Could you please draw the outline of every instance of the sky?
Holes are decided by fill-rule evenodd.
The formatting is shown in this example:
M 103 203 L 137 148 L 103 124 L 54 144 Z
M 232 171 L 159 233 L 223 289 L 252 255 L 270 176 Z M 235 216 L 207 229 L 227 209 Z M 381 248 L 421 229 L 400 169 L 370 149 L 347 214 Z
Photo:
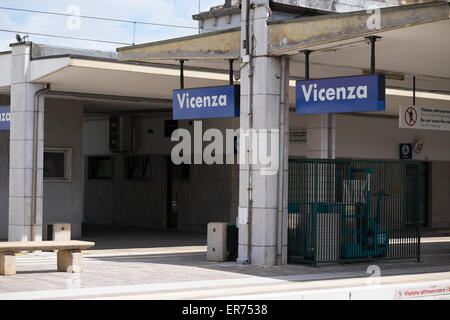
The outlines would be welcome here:
M 60 0 L 0 0 L 0 24 L 0 30 L 22 31 L 21 36 L 27 32 L 33 33 L 50 34 L 71 37 L 94 39 L 124 43 L 122 44 L 111 44 L 98 42 L 63 39 L 34 35 L 29 35 L 29 40 L 36 43 L 79 48 L 113 51 L 117 48 L 134 42 L 137 44 L 190 35 L 197 34 L 199 30 L 136 24 L 135 39 L 133 39 L 133 23 L 105 21 L 35 13 L 7 10 L 3 8 L 13 8 L 75 14 L 116 19 L 188 26 L 198 28 L 198 23 L 192 19 L 192 15 L 199 12 L 199 0 Z M 16 42 L 15 37 L 16 33 L 0 31 L 0 51 L 10 50 L 9 44 Z M 200 11 L 208 11 L 211 6 L 223 4 L 225 0 L 200 0 Z

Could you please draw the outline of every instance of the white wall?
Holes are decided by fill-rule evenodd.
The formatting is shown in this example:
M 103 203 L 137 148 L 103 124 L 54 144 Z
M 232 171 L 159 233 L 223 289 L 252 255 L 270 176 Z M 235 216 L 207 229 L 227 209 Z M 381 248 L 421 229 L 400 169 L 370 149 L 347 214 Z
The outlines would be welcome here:
M 308 126 L 308 122 L 313 118 L 309 115 L 298 115 L 294 112 L 289 112 L 289 131 L 299 129 L 307 130 Z M 292 158 L 307 158 L 307 143 L 289 143 L 289 156 Z
M 420 139 L 424 141 L 424 146 L 420 155 L 414 154 L 412 160 L 435 160 L 450 161 L 450 132 L 412 129 L 400 129 L 398 123 L 398 119 L 391 119 L 342 115 L 338 115 L 336 121 L 336 158 L 343 158 L 372 159 L 382 159 L 399 160 L 399 143 L 413 143 Z
M 83 104 L 79 102 L 62 99 L 46 99 L 45 108 L 45 135 L 44 139 L 45 147 L 58 148 L 72 148 L 72 178 L 70 182 L 44 182 L 44 210 L 43 214 L 44 224 L 62 222 L 71 224 L 72 239 L 79 239 L 81 235 L 82 201 L 82 166 L 83 108 Z

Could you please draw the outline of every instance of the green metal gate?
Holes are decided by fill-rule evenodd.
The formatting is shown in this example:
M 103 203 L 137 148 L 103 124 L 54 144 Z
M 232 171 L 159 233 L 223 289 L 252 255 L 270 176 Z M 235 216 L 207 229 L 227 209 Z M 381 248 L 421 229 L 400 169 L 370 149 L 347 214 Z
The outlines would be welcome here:
M 361 261 L 379 259 L 420 259 L 420 227 L 423 217 L 423 193 L 422 164 L 418 162 L 347 160 L 334 160 L 290 159 L 289 164 L 288 257 L 289 263 L 309 263 L 314 265 L 322 263 Z

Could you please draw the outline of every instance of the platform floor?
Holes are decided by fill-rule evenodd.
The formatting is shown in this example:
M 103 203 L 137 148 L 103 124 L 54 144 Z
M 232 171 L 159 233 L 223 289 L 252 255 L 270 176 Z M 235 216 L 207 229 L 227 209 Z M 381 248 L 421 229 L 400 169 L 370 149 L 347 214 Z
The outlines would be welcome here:
M 158 233 L 141 230 L 145 235 L 143 244 L 128 234 L 128 242 L 121 241 L 131 229 L 117 235 L 117 230 L 105 228 L 103 233 L 86 233 L 83 239 L 97 241 L 98 245 L 91 250 L 85 251 L 84 272 L 80 274 L 56 273 L 56 254 L 49 252 L 38 252 L 17 256 L 17 275 L 8 277 L 0 277 L 0 299 L 268 299 L 395 299 L 398 292 L 420 288 L 450 287 L 450 237 L 435 233 L 423 238 L 421 262 L 411 261 L 380 262 L 326 265 L 316 268 L 300 265 L 293 265 L 269 267 L 246 266 L 238 265 L 234 262 L 219 263 L 206 261 L 206 234 L 178 232 L 174 230 Z M 374 264 L 380 272 L 380 277 L 371 277 Z M 448 299 L 450 295 L 438 295 L 427 298 L 440 299 Z M 121 244 L 120 248 L 115 247 L 116 242 Z M 136 235 L 136 229 L 132 234 Z

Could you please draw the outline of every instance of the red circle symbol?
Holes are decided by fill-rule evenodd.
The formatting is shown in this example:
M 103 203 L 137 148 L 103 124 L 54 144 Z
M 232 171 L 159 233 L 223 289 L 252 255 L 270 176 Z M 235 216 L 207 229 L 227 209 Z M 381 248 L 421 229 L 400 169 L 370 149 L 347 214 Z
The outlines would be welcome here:
M 405 114 L 405 121 L 407 125 L 411 127 L 415 125 L 417 121 L 417 112 L 414 107 L 410 107 L 406 109 Z

